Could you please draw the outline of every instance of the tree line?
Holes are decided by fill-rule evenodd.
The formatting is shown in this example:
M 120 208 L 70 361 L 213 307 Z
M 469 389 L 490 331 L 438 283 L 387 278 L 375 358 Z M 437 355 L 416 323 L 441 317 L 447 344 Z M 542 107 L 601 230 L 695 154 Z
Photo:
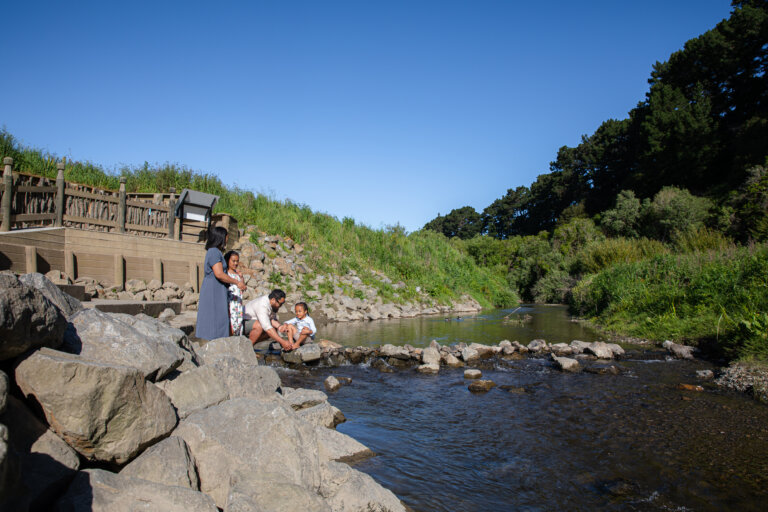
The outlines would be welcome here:
M 686 203 L 702 223 L 740 241 L 768 239 L 768 171 L 768 0 L 733 1 L 730 16 L 671 55 L 667 61 L 654 64 L 645 98 L 622 120 L 609 119 L 576 147 L 562 146 L 548 173 L 540 175 L 531 185 L 511 189 L 480 212 L 467 205 L 430 220 L 423 228 L 466 240 L 480 234 L 500 240 L 548 231 L 575 218 L 593 218 L 607 234 L 626 236 L 647 236 L 664 240 L 675 221 L 665 218 L 667 228 L 657 222 L 643 233 L 644 219 L 659 219 L 661 203 Z

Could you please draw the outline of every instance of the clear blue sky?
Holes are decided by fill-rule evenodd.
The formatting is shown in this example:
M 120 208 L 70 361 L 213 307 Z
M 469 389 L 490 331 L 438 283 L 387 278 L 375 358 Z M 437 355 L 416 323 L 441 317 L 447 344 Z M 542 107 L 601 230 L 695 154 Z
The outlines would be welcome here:
M 339 217 L 347 216 L 375 228 L 399 223 L 412 232 L 439 214 L 468 204 L 480 211 L 511 188 L 529 184 L 546 171 L 561 145 L 573 146 L 608 118 L 623 118 L 644 96 L 651 67 L 730 14 L 728 0 L 564 1 L 327 1 L 71 2 L 7 1 L 2 8 L 0 124 L 26 145 L 109 168 L 169 162 L 217 175 L 225 182 L 303 204 Z

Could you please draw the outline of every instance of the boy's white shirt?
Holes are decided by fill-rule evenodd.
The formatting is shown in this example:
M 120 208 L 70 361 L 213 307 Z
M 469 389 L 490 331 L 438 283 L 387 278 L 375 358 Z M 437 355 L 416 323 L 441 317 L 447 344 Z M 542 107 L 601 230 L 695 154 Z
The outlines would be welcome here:
M 312 318 L 308 315 L 301 320 L 295 317 L 285 322 L 287 324 L 295 324 L 299 332 L 300 332 L 303 327 L 308 327 L 311 331 L 311 336 L 314 337 L 317 331 L 315 324 Z

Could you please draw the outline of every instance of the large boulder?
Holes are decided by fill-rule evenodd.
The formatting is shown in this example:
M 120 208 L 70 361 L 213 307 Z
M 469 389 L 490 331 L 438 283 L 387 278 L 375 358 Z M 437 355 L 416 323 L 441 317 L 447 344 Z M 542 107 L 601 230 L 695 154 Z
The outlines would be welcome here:
M 333 512 L 329 504 L 317 493 L 299 485 L 288 483 L 276 483 L 272 474 L 251 475 L 247 471 L 237 470 L 230 479 L 230 487 L 224 512 L 296 512 L 301 511 L 324 512 Z
M 567 372 L 577 372 L 580 370 L 580 366 L 579 362 L 575 359 L 564 357 L 559 357 L 554 354 L 551 354 L 552 359 L 556 366 L 558 368 L 562 371 Z
M 138 478 L 113 473 L 99 469 L 88 469 L 78 473 L 64 496 L 58 501 L 56 510 L 63 512 L 78 512 L 82 511 L 109 512 L 161 511 L 166 512 L 219 512 L 212 499 L 204 494 L 185 487 L 161 484 Z
M 171 436 L 148 448 L 120 471 L 120 475 L 138 478 L 166 485 L 174 485 L 199 490 L 199 480 L 194 460 L 186 443 L 180 438 L 176 436 Z
M 201 490 L 213 498 L 217 505 L 222 508 L 226 505 L 229 492 L 229 482 L 235 471 L 241 469 L 255 478 L 266 473 L 274 475 L 275 484 L 293 484 L 315 491 L 319 488 L 320 482 L 316 427 L 297 418 L 290 406 L 279 402 L 267 402 L 241 397 L 195 413 L 181 422 L 173 434 L 185 439 L 196 461 L 200 479 Z
M 243 336 L 232 336 L 230 337 L 220 338 L 209 341 L 196 350 L 197 353 L 203 364 L 211 364 L 220 358 L 234 358 L 251 365 L 258 366 L 258 359 L 248 338 Z
M 183 419 L 194 412 L 222 402 L 229 398 L 229 393 L 221 379 L 219 373 L 213 366 L 202 366 L 182 373 L 172 380 L 166 380 L 156 383 L 170 399 L 178 414 L 179 418 Z
M 213 367 L 217 372 L 221 381 L 228 393 L 230 399 L 239 398 L 256 398 L 264 400 L 276 399 L 281 386 L 281 380 L 274 369 L 266 366 L 256 366 L 231 357 L 220 357 L 208 365 Z
M 318 454 L 321 462 L 335 461 L 342 462 L 351 462 L 358 461 L 372 456 L 375 454 L 367 447 L 353 438 L 334 429 L 326 428 L 322 426 L 315 426 L 315 433 L 317 437 L 317 444 Z
M 299 388 L 288 391 L 284 393 L 283 397 L 286 401 L 294 410 L 298 410 L 312 407 L 327 402 L 328 397 L 323 391 Z
M 323 483 L 320 492 L 326 499 L 334 512 L 384 511 L 393 512 L 406 512 L 405 508 L 397 497 L 390 491 L 384 488 L 369 476 L 350 467 L 346 464 L 335 462 L 328 462 L 322 466 Z
M 20 276 L 19 281 L 28 286 L 35 288 L 41 292 L 47 299 L 61 310 L 63 314 L 67 317 L 83 309 L 81 302 L 75 298 L 64 292 L 57 286 L 42 274 L 38 273 L 31 273 Z
M 16 381 L 24 395 L 36 401 L 40 405 L 51 428 L 71 446 L 87 459 L 120 464 L 126 463 L 142 450 L 170 432 L 177 423 L 176 413 L 167 396 L 155 385 L 145 380 L 141 372 L 134 368 L 89 361 L 76 356 L 48 349 L 41 349 L 23 360 L 15 369 Z
M 379 350 L 380 355 L 383 357 L 389 357 L 397 359 L 405 360 L 409 360 L 411 357 L 409 350 L 406 348 L 401 346 L 397 346 L 390 344 L 384 344 Z
M 439 350 L 433 347 L 428 347 L 423 350 L 421 356 L 422 363 L 426 365 L 436 365 L 439 367 L 441 359 Z
M 6 412 L 0 416 L 0 421 L 8 427 L 8 445 L 18 465 L 17 479 L 5 500 L 0 497 L 0 510 L 49 510 L 56 498 L 64 492 L 79 468 L 80 461 L 77 453 L 32 414 L 22 402 L 10 396 Z
M 190 355 L 178 345 L 177 334 L 182 332 L 154 319 L 150 321 L 146 318 L 134 318 L 129 315 L 105 313 L 95 309 L 85 309 L 76 313 L 70 317 L 71 327 L 67 331 L 62 349 L 67 352 L 80 355 L 85 359 L 111 365 L 129 366 L 140 370 L 143 376 L 150 380 L 159 380 L 179 366 Z
M 298 410 L 296 413 L 299 417 L 315 425 L 330 428 L 334 428 L 339 424 L 347 420 L 341 411 L 327 402 L 325 402 L 314 406 Z
M 35 288 L 25 285 L 14 275 L 10 273 L 0 273 L 0 361 L 13 358 L 32 348 L 45 347 L 55 348 L 61 345 L 63 335 L 67 325 L 67 321 L 61 310 L 48 300 L 42 292 Z

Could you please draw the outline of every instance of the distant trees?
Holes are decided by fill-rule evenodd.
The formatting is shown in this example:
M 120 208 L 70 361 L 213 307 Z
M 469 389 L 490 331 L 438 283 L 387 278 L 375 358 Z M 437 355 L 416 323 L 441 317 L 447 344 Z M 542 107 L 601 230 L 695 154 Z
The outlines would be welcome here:
M 591 136 L 585 136 L 576 147 L 561 147 L 548 172 L 539 176 L 530 186 L 510 189 L 479 214 L 467 206 L 424 225 L 448 236 L 470 237 L 477 231 L 493 238 L 504 239 L 520 235 L 533 235 L 579 216 L 601 216 L 601 226 L 611 235 L 641 236 L 634 214 L 639 213 L 639 205 L 648 200 L 656 213 L 671 223 L 671 208 L 703 203 L 690 199 L 695 196 L 706 196 L 720 208 L 719 226 L 740 239 L 766 239 L 768 228 L 762 203 L 767 179 L 754 176 L 756 166 L 768 165 L 768 3 L 764 0 L 734 1 L 731 16 L 700 36 L 689 41 L 665 62 L 654 64 L 646 97 L 622 120 L 606 120 Z M 672 202 L 666 211 L 654 197 L 665 187 L 675 187 L 679 192 L 664 194 Z M 658 232 L 654 235 L 664 240 L 672 234 L 657 222 Z M 628 191 L 617 201 L 617 196 L 623 191 Z

